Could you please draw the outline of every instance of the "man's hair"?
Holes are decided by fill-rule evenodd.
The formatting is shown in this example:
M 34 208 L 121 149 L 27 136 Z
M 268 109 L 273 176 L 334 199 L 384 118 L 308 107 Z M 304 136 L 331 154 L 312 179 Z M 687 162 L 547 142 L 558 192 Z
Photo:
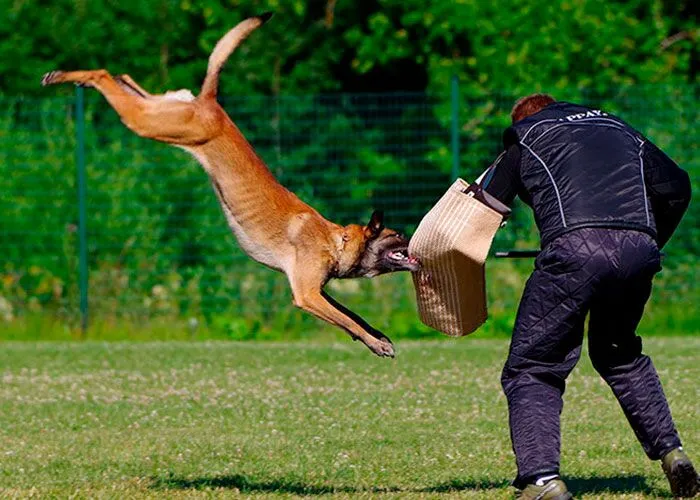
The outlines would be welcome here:
M 516 102 L 512 109 L 511 114 L 512 122 L 515 123 L 542 110 L 546 105 L 556 102 L 554 98 L 550 95 L 541 93 L 536 93 L 521 98 Z

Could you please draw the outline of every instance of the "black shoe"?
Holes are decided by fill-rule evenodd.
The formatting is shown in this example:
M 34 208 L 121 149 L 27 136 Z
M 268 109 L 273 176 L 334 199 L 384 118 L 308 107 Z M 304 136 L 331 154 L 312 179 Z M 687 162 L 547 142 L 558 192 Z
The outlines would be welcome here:
M 700 479 L 690 460 L 680 447 L 664 455 L 662 459 L 662 468 L 668 479 L 673 496 L 677 498 L 691 498 L 697 495 L 700 490 Z

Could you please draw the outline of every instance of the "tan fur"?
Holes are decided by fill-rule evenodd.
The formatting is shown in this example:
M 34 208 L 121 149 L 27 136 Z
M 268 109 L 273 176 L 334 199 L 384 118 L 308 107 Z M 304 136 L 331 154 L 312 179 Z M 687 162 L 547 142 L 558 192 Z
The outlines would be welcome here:
M 287 275 L 292 289 L 295 305 L 344 330 L 381 356 L 394 356 L 393 347 L 389 339 L 325 294 L 321 289 L 331 277 L 371 276 L 396 269 L 385 270 L 375 263 L 362 267 L 369 245 L 378 245 L 377 240 L 399 237 L 396 233 L 377 225 L 373 227 L 356 225 L 342 227 L 327 220 L 278 182 L 216 100 L 219 73 L 228 56 L 243 39 L 268 19 L 267 15 L 244 20 L 225 35 L 219 42 L 211 55 L 201 94 L 195 98 L 186 90 L 157 95 L 150 94 L 127 75 L 113 77 L 105 70 L 63 72 L 55 71 L 43 76 L 42 85 L 70 82 L 94 88 L 101 92 L 129 129 L 140 136 L 182 147 L 196 157 L 210 177 L 227 220 L 242 247 L 252 258 Z

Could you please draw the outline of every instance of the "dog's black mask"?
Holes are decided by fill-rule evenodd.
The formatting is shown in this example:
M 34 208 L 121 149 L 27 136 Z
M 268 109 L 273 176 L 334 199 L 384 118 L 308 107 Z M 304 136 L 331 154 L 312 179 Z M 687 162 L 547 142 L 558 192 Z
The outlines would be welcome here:
M 417 259 L 408 255 L 408 248 L 409 240 L 402 235 L 395 231 L 384 227 L 383 222 L 383 213 L 375 210 L 366 228 L 368 235 L 368 240 L 360 262 L 360 271 L 363 276 L 370 277 L 397 271 L 416 271 L 420 269 L 420 264 Z

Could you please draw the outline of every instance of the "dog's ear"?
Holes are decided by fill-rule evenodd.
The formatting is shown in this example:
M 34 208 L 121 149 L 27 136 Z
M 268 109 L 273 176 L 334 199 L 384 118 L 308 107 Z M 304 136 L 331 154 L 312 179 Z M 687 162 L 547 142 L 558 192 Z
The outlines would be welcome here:
M 373 239 L 377 237 L 381 232 L 384 228 L 383 219 L 383 212 L 380 210 L 375 210 L 372 214 L 369 222 L 365 228 L 365 236 L 369 239 Z

